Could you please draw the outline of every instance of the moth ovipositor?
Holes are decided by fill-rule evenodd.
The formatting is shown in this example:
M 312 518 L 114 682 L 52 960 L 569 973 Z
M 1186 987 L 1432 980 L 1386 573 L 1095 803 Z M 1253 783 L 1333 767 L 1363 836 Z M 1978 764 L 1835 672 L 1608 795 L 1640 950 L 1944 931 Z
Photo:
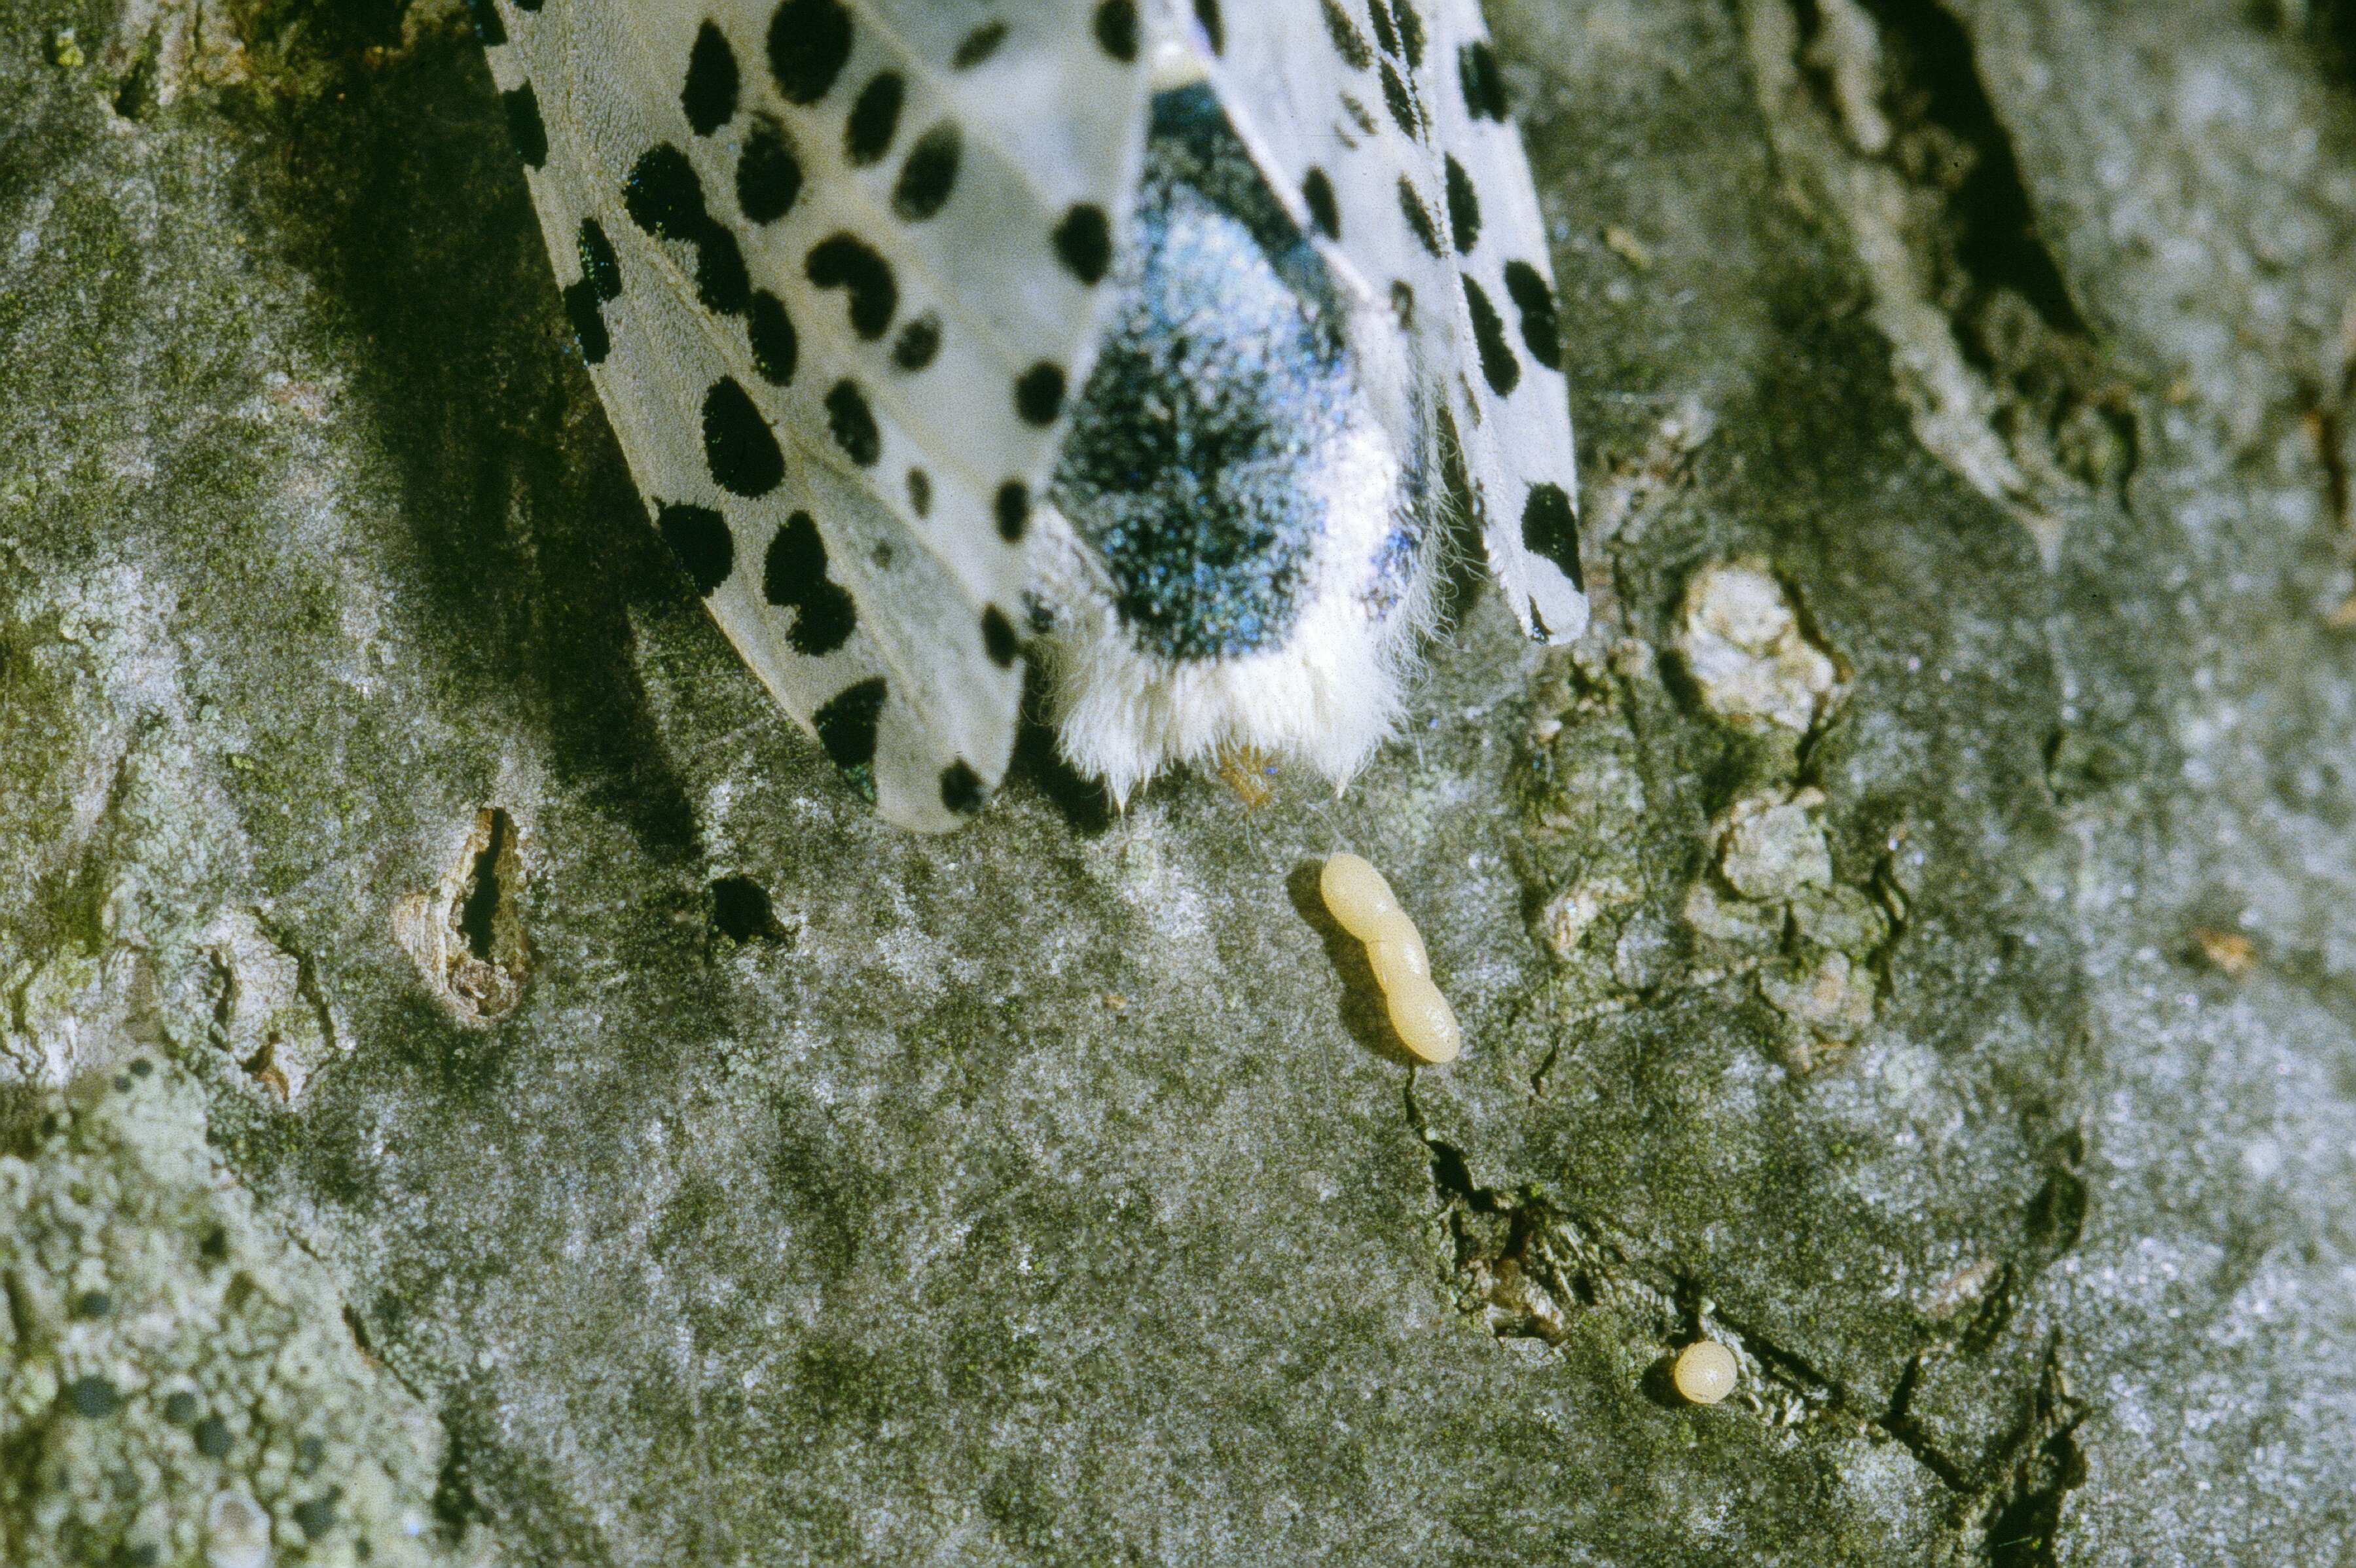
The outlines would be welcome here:
M 941 829 L 979 809 L 1007 767 L 1029 660 L 1066 758 L 1120 796 L 1164 767 L 1253 751 L 1346 780 L 1392 730 L 1443 555 L 1451 496 L 1469 507 L 1491 567 L 1525 629 L 1558 643 L 1583 630 L 1571 437 L 1548 261 L 1534 189 L 1474 0 L 471 0 L 579 345 L 653 520 L 748 665 L 890 820 Z

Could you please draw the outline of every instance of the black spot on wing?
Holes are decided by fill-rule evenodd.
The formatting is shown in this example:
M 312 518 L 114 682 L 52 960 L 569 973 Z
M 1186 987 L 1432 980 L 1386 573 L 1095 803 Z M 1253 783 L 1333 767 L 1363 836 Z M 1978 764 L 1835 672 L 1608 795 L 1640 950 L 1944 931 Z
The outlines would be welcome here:
M 1501 123 L 1507 119 L 1509 109 L 1504 80 L 1495 54 L 1486 40 L 1475 40 L 1462 47 L 1459 52 L 1459 78 L 1469 116 Z
M 1329 177 L 1322 168 L 1312 166 L 1303 178 L 1302 196 L 1314 224 L 1329 240 L 1338 240 L 1340 237 L 1340 219 L 1334 193 Z
M 1082 283 L 1092 285 L 1103 279 L 1110 265 L 1112 246 L 1109 222 L 1102 208 L 1083 202 L 1068 208 L 1051 236 L 1056 254 L 1066 268 Z
M 945 119 L 926 131 L 911 148 L 894 187 L 893 204 L 894 214 L 906 223 L 929 219 L 944 207 L 953 191 L 961 158 L 961 134 L 955 122 Z
M 1030 507 L 1030 496 L 1026 485 L 1021 480 L 1010 479 L 1001 484 L 995 496 L 993 508 L 998 530 L 1002 539 L 1009 544 L 1020 543 L 1027 528 Z
M 1421 19 L 1410 0 L 1392 0 L 1399 41 L 1405 60 L 1411 69 L 1419 69 L 1423 63 L 1426 43 L 1426 32 Z
M 621 293 L 621 281 L 617 256 L 601 224 L 594 218 L 584 219 L 579 229 L 576 244 L 584 282 L 589 284 L 596 298 L 602 301 L 612 301 Z
M 812 248 L 806 260 L 806 274 L 812 284 L 822 289 L 841 288 L 847 292 L 849 321 L 859 336 L 871 342 L 881 337 L 889 327 L 897 308 L 896 281 L 888 262 L 872 247 L 848 232 L 837 232 Z
M 1524 547 L 1558 566 L 1583 592 L 1584 585 L 1580 556 L 1576 512 L 1566 491 L 1552 482 L 1533 485 L 1526 498 L 1521 520 L 1521 537 Z
M 1412 330 L 1416 315 L 1416 303 L 1413 289 L 1405 280 L 1394 280 L 1390 287 L 1390 301 L 1394 314 L 1402 330 Z
M 707 467 L 715 484 L 733 493 L 751 497 L 766 495 L 781 482 L 784 471 L 782 453 L 766 421 L 742 386 L 732 378 L 723 378 L 709 389 L 702 405 L 702 434 Z
M 1400 55 L 1400 41 L 1386 0 L 1369 0 L 1369 10 L 1377 43 L 1385 53 L 1394 56 Z
M 747 333 L 755 369 L 766 382 L 778 387 L 789 387 L 798 366 L 799 338 L 782 301 L 765 289 L 752 293 L 747 313 Z
M 873 466 L 879 459 L 881 451 L 881 433 L 870 405 L 862 389 L 853 381 L 845 378 L 831 387 L 824 400 L 830 432 L 841 449 L 860 467 Z
M 1061 412 L 1066 390 L 1066 375 L 1059 365 L 1042 360 L 1034 364 L 1017 378 L 1014 386 L 1014 402 L 1020 417 L 1032 425 L 1044 427 L 1052 424 Z
M 622 289 L 618 260 L 608 238 L 595 218 L 584 219 L 576 235 L 576 251 L 583 275 L 562 291 L 563 304 L 586 364 L 601 364 L 611 353 L 611 338 L 602 315 L 603 304 L 618 297 Z
M 1377 133 L 1377 124 L 1364 104 L 1349 93 L 1345 92 L 1341 95 L 1340 101 L 1346 116 L 1361 135 L 1370 137 Z M 1343 139 L 1345 145 L 1355 146 L 1344 135 Z
M 1225 42 L 1224 23 L 1219 0 L 1194 0 L 1194 15 L 1214 54 L 1223 56 Z
M 1504 273 L 1507 292 L 1519 311 L 1524 342 L 1532 357 L 1549 369 L 1559 369 L 1561 357 L 1558 317 L 1555 298 L 1543 275 L 1530 263 L 1517 260 L 1507 262 Z
M 698 251 L 697 282 L 700 299 L 709 309 L 727 315 L 743 311 L 750 292 L 749 275 L 734 235 L 708 214 L 698 175 L 684 153 L 667 142 L 648 148 L 637 160 L 624 187 L 624 208 L 637 225 L 657 238 L 691 243 Z
M 1123 63 L 1134 62 L 1138 49 L 1138 16 L 1133 0 L 1104 0 L 1095 14 L 1093 30 L 1099 46 L 1112 58 Z
M 1518 384 L 1521 373 L 1519 362 L 1506 340 L 1502 319 L 1479 284 L 1468 273 L 1461 278 L 1472 325 L 1483 374 L 1492 389 L 1500 397 L 1510 395 Z
M 960 70 L 968 69 L 987 60 L 1003 41 L 1009 30 L 1008 24 L 1002 20 L 991 20 L 977 27 L 960 41 L 952 56 L 952 68 Z
M 764 116 L 756 121 L 740 155 L 734 177 L 739 208 L 751 223 L 768 224 L 785 217 L 796 203 L 804 183 L 800 161 L 784 129 L 775 121 Z
M 1430 212 L 1408 178 L 1401 175 L 1398 183 L 1398 192 L 1402 213 L 1414 237 L 1428 254 L 1435 258 L 1442 256 L 1443 249 L 1438 229 Z
M 797 509 L 774 536 L 764 559 L 763 596 L 773 606 L 796 610 L 796 619 L 787 634 L 788 645 L 799 655 L 821 657 L 841 648 L 857 630 L 857 606 L 849 592 L 828 578 L 828 552 L 809 513 Z
M 894 137 L 905 94 L 905 80 L 896 72 L 887 70 L 875 75 L 859 93 L 845 122 L 844 144 L 846 161 L 853 167 L 870 166 L 883 158 Z
M 624 209 L 642 230 L 659 239 L 695 241 L 710 222 L 698 175 L 682 151 L 664 142 L 648 148 L 637 160 L 624 186 Z
M 1458 254 L 1469 254 L 1477 243 L 1481 223 L 1481 214 L 1477 194 L 1467 173 L 1452 155 L 1445 157 L 1445 188 L 1451 236 Z
M 768 59 L 778 91 L 789 103 L 812 105 L 827 95 L 851 56 L 852 42 L 852 20 L 843 0 L 783 0 L 773 14 L 767 36 Z
M 697 278 L 699 298 L 710 310 L 732 315 L 744 310 L 750 296 L 750 279 L 735 235 L 715 221 L 707 224 L 695 240 L 698 255 Z
M 707 19 L 701 24 L 691 47 L 680 99 L 689 124 L 698 136 L 707 136 L 734 117 L 738 104 L 740 80 L 737 62 L 728 41 L 716 24 Z
M 467 10 L 479 43 L 487 48 L 501 46 L 508 42 L 508 34 L 493 0 L 467 0 Z
M 549 149 L 546 133 L 531 82 L 526 81 L 512 90 L 502 93 L 502 106 L 510 138 L 518 155 L 528 166 L 536 169 L 544 165 Z
M 941 344 L 942 324 L 937 315 L 927 312 L 906 323 L 895 339 L 892 353 L 894 363 L 902 370 L 913 373 L 927 368 L 937 357 Z
M 1417 106 L 1410 90 L 1395 67 L 1387 59 L 1377 63 L 1387 107 L 1394 122 L 1401 132 L 1411 138 L 1420 137 L 1420 126 Z
M 1329 37 L 1337 54 L 1354 70 L 1363 70 L 1371 66 L 1374 57 L 1365 39 L 1337 0 L 1321 0 L 1323 18 Z
M 920 519 L 928 517 L 932 502 L 932 485 L 927 474 L 923 468 L 912 467 L 906 475 L 906 489 L 912 512 Z
M 688 573 L 699 594 L 707 597 L 727 580 L 734 568 L 733 537 L 720 511 L 693 504 L 666 503 L 659 507 L 657 524 L 660 535 Z
M 980 630 L 985 653 L 1000 668 L 1011 667 L 1019 653 L 1019 639 L 1011 622 L 1004 613 L 995 605 L 987 606 L 980 619 Z
M 873 677 L 845 688 L 813 713 L 812 723 L 823 750 L 864 798 L 873 800 L 872 765 L 874 758 L 881 714 L 889 693 L 884 677 Z
M 943 769 L 939 778 L 940 795 L 944 806 L 956 816 L 968 816 L 979 812 L 987 800 L 987 789 L 979 774 L 966 762 L 958 761 Z
M 584 362 L 592 366 L 602 363 L 611 353 L 611 338 L 602 315 L 602 303 L 592 282 L 585 276 L 562 289 L 562 303 Z

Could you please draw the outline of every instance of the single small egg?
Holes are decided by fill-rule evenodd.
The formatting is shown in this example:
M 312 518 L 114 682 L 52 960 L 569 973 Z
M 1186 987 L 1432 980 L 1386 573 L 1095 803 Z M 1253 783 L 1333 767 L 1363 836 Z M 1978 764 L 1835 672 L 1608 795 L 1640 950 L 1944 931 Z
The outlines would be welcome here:
M 1364 940 L 1371 970 L 1380 987 L 1387 993 L 1409 979 L 1429 979 L 1430 973 L 1429 955 L 1415 922 L 1402 911 L 1395 909 L 1380 917 Z
M 1740 1370 L 1734 1355 L 1726 1346 L 1711 1339 L 1700 1339 L 1687 1346 L 1676 1358 L 1672 1370 L 1672 1380 L 1679 1394 L 1693 1404 L 1713 1405 L 1723 1401 L 1735 1388 Z
M 1363 941 L 1370 935 L 1383 916 L 1398 912 L 1398 903 L 1387 880 L 1366 859 L 1344 851 L 1330 857 L 1321 871 L 1321 891 L 1330 912 L 1345 931 Z
M 1462 1029 L 1451 1006 L 1429 977 L 1403 976 L 1396 986 L 1387 987 L 1387 1014 L 1397 1034 L 1408 1050 L 1423 1061 L 1440 1064 L 1456 1059 L 1462 1045 Z

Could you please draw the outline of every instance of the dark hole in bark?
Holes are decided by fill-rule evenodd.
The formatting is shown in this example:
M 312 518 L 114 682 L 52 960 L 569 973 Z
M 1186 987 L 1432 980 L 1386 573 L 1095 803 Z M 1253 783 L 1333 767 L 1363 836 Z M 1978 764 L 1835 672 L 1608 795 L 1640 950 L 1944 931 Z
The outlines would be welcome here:
M 489 960 L 493 937 L 492 923 L 502 896 L 497 865 L 513 833 L 512 821 L 503 810 L 492 810 L 488 838 L 477 859 L 460 912 L 459 928 L 476 959 Z
M 710 884 L 713 905 L 713 924 L 721 933 L 740 944 L 755 941 L 785 942 L 788 934 L 776 914 L 771 898 L 760 884 L 748 877 L 738 875 L 721 878 Z

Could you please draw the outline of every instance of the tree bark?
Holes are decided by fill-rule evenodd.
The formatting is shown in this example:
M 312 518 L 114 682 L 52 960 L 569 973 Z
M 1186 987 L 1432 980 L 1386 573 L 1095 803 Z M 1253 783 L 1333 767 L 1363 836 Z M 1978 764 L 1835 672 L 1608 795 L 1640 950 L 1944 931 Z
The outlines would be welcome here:
M 1548 656 L 1468 581 L 1401 739 L 1341 799 L 1296 778 L 1255 810 L 1215 778 L 1174 778 L 1117 815 L 1032 739 L 1001 798 L 958 836 L 919 840 L 878 823 L 744 671 L 659 547 L 576 355 L 484 64 L 456 5 L 16 2 L 0 37 L 0 1559 L 382 1563 L 2083 1563 L 2335 1561 L 2356 1549 L 2356 32 L 2346 6 L 2214 0 L 1498 0 L 1488 8 L 1555 241 L 1596 631 Z M 1387 874 L 1466 1028 L 1462 1061 L 1411 1071 L 1314 888 L 1318 861 L 1347 846 Z M 1735 1395 L 1688 1406 L 1668 1369 L 1697 1337 L 1735 1352 Z

